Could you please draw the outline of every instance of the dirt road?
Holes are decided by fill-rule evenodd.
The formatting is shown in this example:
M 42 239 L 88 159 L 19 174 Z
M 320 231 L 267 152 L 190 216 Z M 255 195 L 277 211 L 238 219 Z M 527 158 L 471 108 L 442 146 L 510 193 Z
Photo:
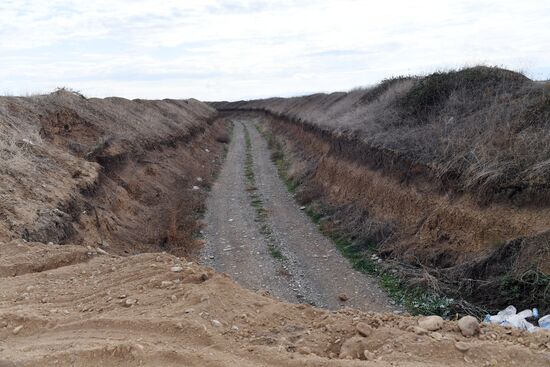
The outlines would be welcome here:
M 202 256 L 203 263 L 228 274 L 243 286 L 254 290 L 265 289 L 275 296 L 287 301 L 307 303 L 331 309 L 349 306 L 368 311 L 385 311 L 397 309 L 373 279 L 352 269 L 348 261 L 339 254 L 333 243 L 321 234 L 316 226 L 298 206 L 278 176 L 276 167 L 271 160 L 267 144 L 255 127 L 258 121 L 253 119 L 245 120 L 235 119 L 233 137 L 225 164 L 207 202 L 206 228 L 205 233 L 206 243 Z M 250 137 L 253 168 L 257 190 L 267 214 L 266 221 L 271 230 L 269 240 L 262 232 L 248 193 L 245 176 L 246 152 L 245 134 L 246 130 Z M 277 258 L 271 254 L 268 245 L 274 243 L 283 255 Z M 349 299 L 344 302 L 339 298 L 343 293 Z

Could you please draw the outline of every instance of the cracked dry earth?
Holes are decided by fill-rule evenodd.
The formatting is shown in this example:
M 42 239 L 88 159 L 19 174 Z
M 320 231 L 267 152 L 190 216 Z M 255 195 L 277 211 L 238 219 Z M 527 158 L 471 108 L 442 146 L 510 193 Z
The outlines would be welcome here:
M 234 131 L 225 164 L 207 202 L 208 211 L 205 219 L 207 226 L 205 230 L 206 244 L 202 254 L 203 263 L 229 275 L 240 284 L 252 290 L 265 290 L 277 298 L 294 303 L 305 303 L 334 310 L 343 307 L 351 307 L 366 311 L 387 311 L 398 310 L 374 279 L 354 270 L 329 239 L 322 235 L 316 226 L 300 208 L 278 175 L 276 167 L 270 159 L 270 152 L 265 140 L 256 129 L 256 119 L 234 119 Z M 256 211 L 252 206 L 245 175 L 247 148 L 245 136 L 247 132 L 250 138 L 256 193 L 261 199 L 266 213 L 266 221 L 271 233 L 267 235 L 261 231 L 261 224 L 256 219 Z M 282 256 L 273 256 L 268 249 L 271 242 L 281 251 Z M 348 300 L 339 299 L 343 293 Z

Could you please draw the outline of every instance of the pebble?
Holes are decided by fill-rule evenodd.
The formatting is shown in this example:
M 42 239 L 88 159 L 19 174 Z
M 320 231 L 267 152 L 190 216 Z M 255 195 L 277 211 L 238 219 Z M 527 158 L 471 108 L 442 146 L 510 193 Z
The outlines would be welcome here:
M 436 315 L 432 316 L 429 316 L 421 318 L 418 322 L 418 324 L 420 327 L 429 331 L 435 331 L 441 329 L 444 323 L 444 320 L 439 316 L 434 316 Z
M 463 352 L 465 352 L 469 350 L 470 349 L 470 345 L 464 342 L 456 342 L 455 344 L 455 348 L 460 351 Z
M 136 304 L 137 302 L 137 300 L 135 299 L 130 298 L 126 299 L 123 303 L 123 306 L 126 307 L 130 307 Z
M 339 357 L 343 359 L 361 359 L 365 358 L 365 350 L 367 350 L 367 346 L 366 343 L 367 339 L 363 337 L 359 336 L 354 336 L 343 343 L 341 347 Z
M 465 316 L 458 320 L 458 325 L 460 329 L 463 336 L 467 337 L 471 337 L 479 333 L 480 329 L 479 323 L 475 317 L 471 316 Z
M 428 332 L 429 331 L 421 327 L 417 326 L 416 325 L 413 329 L 414 333 L 418 335 L 426 335 Z
M 373 330 L 372 329 L 369 325 L 363 322 L 361 322 L 357 324 L 356 329 L 359 334 L 365 337 L 367 337 L 371 335 Z
M 443 335 L 440 333 L 436 332 L 432 332 L 431 334 L 430 332 L 430 336 L 434 339 L 438 341 L 441 341 L 443 339 Z
M 173 272 L 180 272 L 184 269 L 180 266 L 174 266 L 169 269 Z
M 23 326 L 21 325 L 16 327 L 12 330 L 12 331 L 14 335 L 16 335 L 22 330 Z
M 215 320 L 215 319 L 211 321 L 212 325 L 215 327 L 221 327 L 223 326 L 221 322 L 219 320 Z
M 363 353 L 366 360 L 368 361 L 372 361 L 376 359 L 376 355 L 374 353 L 367 350 L 366 349 Z
M 307 346 L 303 346 L 299 348 L 298 351 L 300 354 L 307 355 L 311 354 L 311 350 Z
M 349 298 L 345 293 L 340 293 L 338 296 L 338 298 L 339 300 L 344 302 L 350 299 Z

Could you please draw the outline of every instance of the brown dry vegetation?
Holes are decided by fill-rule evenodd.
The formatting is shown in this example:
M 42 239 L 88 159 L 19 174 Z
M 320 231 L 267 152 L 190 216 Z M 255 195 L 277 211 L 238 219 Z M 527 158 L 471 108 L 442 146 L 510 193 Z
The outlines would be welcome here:
M 58 244 L 102 245 L 108 252 L 129 253 L 159 250 L 186 253 L 193 247 L 199 226 L 197 219 L 204 206 L 205 190 L 210 184 L 213 174 L 219 166 L 223 145 L 215 140 L 218 136 L 226 134 L 227 125 L 216 117 L 216 111 L 197 100 L 130 101 L 121 98 L 87 99 L 78 94 L 62 90 L 51 94 L 27 98 L 17 97 L 0 97 L 0 177 L 0 241 L 19 239 Z M 200 186 L 200 190 L 193 190 L 193 186 Z
M 471 193 L 482 203 L 505 201 L 520 205 L 525 203 L 548 204 L 550 175 L 550 148 L 547 143 L 550 138 L 550 84 L 535 82 L 518 73 L 492 67 L 476 67 L 463 70 L 432 74 L 425 77 L 400 77 L 387 80 L 372 88 L 354 90 L 348 93 L 319 94 L 292 98 L 275 98 L 255 101 L 213 104 L 218 107 L 263 109 L 347 138 L 357 140 L 395 160 L 415 166 L 416 172 L 402 172 L 409 175 L 424 174 L 437 181 L 443 189 Z
M 520 74 L 496 68 L 478 67 L 420 77 L 394 78 L 372 88 L 355 90 L 347 93 L 320 94 L 286 99 L 278 98 L 256 101 L 214 104 L 217 108 L 229 110 L 262 111 L 284 154 L 289 161 L 288 174 L 298 187 L 298 199 L 325 215 L 323 227 L 346 234 L 360 253 L 373 245 L 392 265 L 401 267 L 409 284 L 425 286 L 458 297 L 464 297 L 492 310 L 513 303 L 521 307 L 538 306 L 548 311 L 550 304 L 550 213 L 548 192 L 550 152 L 549 147 L 550 89 L 548 84 L 534 82 Z

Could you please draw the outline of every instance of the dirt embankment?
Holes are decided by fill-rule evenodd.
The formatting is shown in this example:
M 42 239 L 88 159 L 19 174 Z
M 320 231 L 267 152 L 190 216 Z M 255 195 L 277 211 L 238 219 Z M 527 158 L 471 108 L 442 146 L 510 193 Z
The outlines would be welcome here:
M 215 110 L 196 100 L 131 101 L 120 98 L 88 99 L 74 93 L 60 91 L 52 94 L 27 98 L 10 97 L 0 98 L 0 156 L 1 195 L 0 210 L 0 241 L 20 239 L 57 244 L 75 244 L 95 247 L 100 246 L 106 251 L 121 254 L 160 250 L 184 253 L 195 245 L 194 237 L 198 229 L 197 216 L 203 209 L 207 186 L 211 183 L 213 173 L 219 168 L 224 146 L 218 140 L 227 140 L 227 124 L 218 118 Z
M 394 79 L 368 90 L 293 98 L 213 104 L 222 110 L 240 110 L 262 116 L 290 163 L 289 176 L 299 186 L 298 199 L 325 215 L 324 227 L 348 234 L 359 252 L 373 246 L 385 258 L 403 263 L 409 283 L 442 290 L 455 297 L 464 297 L 490 309 L 497 309 L 510 303 L 527 307 L 538 306 L 548 311 L 550 306 L 550 215 L 550 207 L 547 202 L 545 158 L 541 151 L 524 149 L 526 143 L 538 147 L 550 131 L 539 119 L 547 115 L 545 86 L 499 70 L 475 69 L 421 78 Z M 507 116 L 500 116 L 500 108 L 506 110 Z M 505 137 L 508 144 L 498 140 Z
M 0 244 L 0 270 L 6 262 L 18 268 L 27 264 L 44 264 L 42 269 L 35 268 L 15 277 L 0 271 L 0 366 L 7 366 L 246 366 L 511 366 L 547 366 L 550 361 L 550 333 L 533 334 L 491 326 L 482 326 L 479 333 L 472 337 L 463 337 L 455 321 L 445 321 L 432 332 L 420 327 L 417 318 L 388 314 L 368 313 L 347 309 L 335 312 L 304 305 L 286 304 L 241 288 L 226 276 L 169 254 L 144 254 L 129 256 L 108 256 L 94 251 L 82 252 L 83 247 L 14 242 Z M 11 254 L 14 248 L 25 254 L 24 258 Z M 62 263 L 59 259 L 72 257 L 74 261 Z M 70 252 L 81 255 L 66 256 Z M 87 261 L 76 260 L 80 256 Z

